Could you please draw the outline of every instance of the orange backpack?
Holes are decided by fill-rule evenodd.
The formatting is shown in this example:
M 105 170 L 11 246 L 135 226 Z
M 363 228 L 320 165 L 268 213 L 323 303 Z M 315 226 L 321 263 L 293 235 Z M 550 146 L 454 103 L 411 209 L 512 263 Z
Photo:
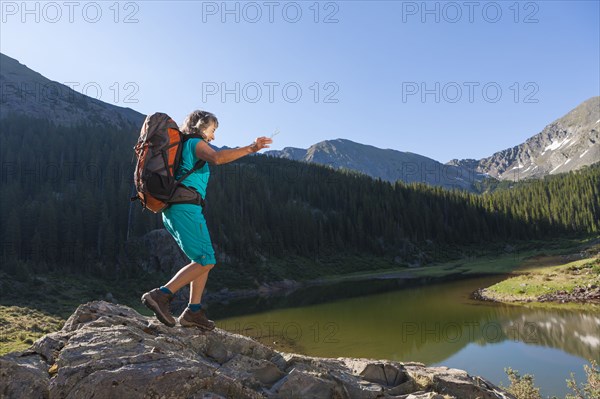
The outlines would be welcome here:
M 203 138 L 199 135 L 185 134 L 180 132 L 176 123 L 167 115 L 163 113 L 155 113 L 146 117 L 137 143 L 133 148 L 137 157 L 137 162 L 134 174 L 134 183 L 137 194 L 129 199 L 133 201 L 140 200 L 143 208 L 148 209 L 155 213 L 159 213 L 173 203 L 189 203 L 204 206 L 204 201 L 199 192 L 191 187 L 184 186 L 181 182 L 194 171 L 203 167 L 206 161 L 198 160 L 192 169 L 176 180 L 175 174 L 181 162 L 182 150 L 185 141 L 192 138 Z

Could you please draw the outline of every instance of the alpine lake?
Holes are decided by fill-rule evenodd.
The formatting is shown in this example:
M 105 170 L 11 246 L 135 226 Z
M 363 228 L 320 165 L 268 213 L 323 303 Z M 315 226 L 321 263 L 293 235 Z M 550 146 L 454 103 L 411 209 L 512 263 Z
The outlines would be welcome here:
M 482 376 L 497 385 L 509 386 L 505 368 L 518 369 L 519 375 L 532 374 L 543 397 L 555 395 L 560 398 L 570 392 L 565 381 L 573 374 L 579 384 L 586 380 L 583 367 L 591 359 L 600 360 L 600 306 L 589 305 L 540 306 L 536 304 L 505 304 L 472 299 L 472 293 L 479 288 L 490 286 L 504 279 L 507 275 L 489 275 L 451 281 L 428 283 L 418 279 L 388 277 L 335 282 L 301 288 L 284 295 L 246 298 L 210 304 L 209 315 L 220 328 L 252 337 L 278 350 L 322 357 L 359 357 L 421 363 L 430 366 L 444 366 L 466 370 L 469 374 Z

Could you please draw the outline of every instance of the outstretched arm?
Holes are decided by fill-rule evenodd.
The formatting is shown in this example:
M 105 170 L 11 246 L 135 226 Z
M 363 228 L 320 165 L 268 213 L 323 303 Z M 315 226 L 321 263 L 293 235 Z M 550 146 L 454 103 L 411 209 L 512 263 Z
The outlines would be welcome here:
M 195 152 L 197 157 L 206 161 L 211 164 L 216 165 L 226 164 L 249 154 L 257 152 L 264 148 L 269 148 L 268 144 L 272 143 L 272 139 L 265 137 L 259 137 L 250 145 L 233 149 L 226 149 L 218 151 L 213 150 L 204 140 L 200 140 L 195 147 Z

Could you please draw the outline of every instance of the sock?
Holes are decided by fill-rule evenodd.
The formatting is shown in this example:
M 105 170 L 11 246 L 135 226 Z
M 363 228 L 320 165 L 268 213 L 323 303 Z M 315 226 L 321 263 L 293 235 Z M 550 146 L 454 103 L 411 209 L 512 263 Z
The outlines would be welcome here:
M 173 294 L 167 287 L 164 286 L 161 286 L 159 289 L 165 293 L 170 295 L 174 295 Z
M 195 312 L 201 309 L 202 307 L 202 305 L 200 303 L 196 304 L 190 304 L 192 303 L 188 304 L 188 308 L 192 311 Z

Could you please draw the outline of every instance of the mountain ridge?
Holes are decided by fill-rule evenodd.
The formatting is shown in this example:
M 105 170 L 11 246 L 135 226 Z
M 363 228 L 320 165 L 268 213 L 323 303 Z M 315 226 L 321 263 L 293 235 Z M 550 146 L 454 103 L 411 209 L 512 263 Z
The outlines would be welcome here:
M 81 124 L 102 125 L 112 126 L 116 128 L 140 127 L 146 116 L 132 109 L 113 105 L 80 93 L 66 85 L 49 79 L 16 60 L 0 52 L 0 118 L 5 118 L 12 114 L 19 114 L 37 118 L 43 118 L 62 126 L 73 126 Z
M 497 152 L 488 157 L 480 159 L 453 159 L 444 164 L 431 158 L 418 154 L 391 149 L 384 149 L 342 138 L 321 141 L 312 145 L 308 148 L 286 147 L 281 150 L 265 151 L 266 155 L 326 165 L 340 169 L 349 169 L 391 182 L 401 180 L 407 183 L 419 182 L 446 188 L 456 188 L 476 191 L 475 185 L 485 179 L 506 180 L 519 180 L 529 178 L 541 178 L 548 175 L 576 170 L 600 160 L 600 97 L 591 97 L 563 116 L 550 123 L 540 132 L 528 138 L 525 142 Z
M 589 98 L 567 113 L 544 127 L 542 131 L 531 137 L 522 143 L 495 153 L 479 160 L 471 159 L 452 159 L 447 165 L 461 166 L 479 173 L 485 173 L 500 180 L 518 180 L 530 178 L 539 178 L 557 173 L 569 172 L 594 163 L 600 161 L 600 96 Z
M 497 152 L 488 157 L 480 159 L 453 159 L 445 164 L 423 155 L 389 148 L 384 149 L 342 138 L 319 141 L 308 148 L 286 147 L 281 150 L 264 151 L 264 155 L 325 165 L 338 169 L 347 169 L 392 182 L 400 180 L 406 183 L 423 183 L 448 189 L 458 189 L 477 192 L 478 183 L 490 178 L 500 180 L 516 180 L 538 177 L 575 170 L 600 160 L 600 97 L 593 97 L 585 101 L 565 115 L 549 124 L 540 132 L 518 145 Z M 137 132 L 146 116 L 130 108 L 119 107 L 82 94 L 65 85 L 47 78 L 7 55 L 0 53 L 0 119 L 12 114 L 18 114 L 50 120 L 58 125 L 71 126 L 84 124 L 93 125 L 106 125 L 119 128 L 128 127 Z M 212 145 L 216 151 L 220 148 Z
M 287 147 L 282 150 L 265 151 L 265 155 L 325 165 L 338 169 L 348 169 L 361 172 L 374 178 L 379 178 L 392 182 L 399 180 L 409 183 L 419 182 L 450 189 L 455 188 L 472 191 L 474 182 L 482 180 L 485 176 L 461 166 L 445 165 L 431 158 L 419 154 L 391 149 L 383 149 L 367 144 L 359 143 L 343 138 L 339 138 L 331 140 L 325 140 L 312 145 L 307 149 Z

